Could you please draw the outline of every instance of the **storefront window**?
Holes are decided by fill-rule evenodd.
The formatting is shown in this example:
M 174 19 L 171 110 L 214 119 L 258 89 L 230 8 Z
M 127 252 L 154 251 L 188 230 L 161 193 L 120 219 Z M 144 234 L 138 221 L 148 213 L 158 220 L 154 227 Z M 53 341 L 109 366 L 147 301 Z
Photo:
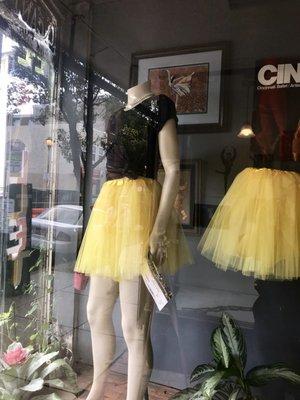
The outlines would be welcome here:
M 15 300 L 17 307 L 24 307 L 22 295 L 33 277 L 35 282 L 46 295 L 47 287 L 43 287 L 46 282 L 38 283 L 42 276 L 48 272 L 43 254 L 49 250 L 48 242 L 49 232 L 47 225 L 41 226 L 38 222 L 38 216 L 52 205 L 53 144 L 54 146 L 52 109 L 53 87 L 54 72 L 51 64 L 36 54 L 32 50 L 8 36 L 1 30 L 1 105 L 2 126 L 1 145 L 1 194 L 3 234 L 2 247 L 3 262 L 2 277 L 3 289 L 8 305 Z M 42 265 L 40 271 L 34 268 L 40 261 Z
M 42 399 L 45 394 L 66 398 L 148 400 L 296 400 L 300 397 L 299 352 L 299 263 L 300 129 L 299 125 L 300 81 L 298 2 L 225 0 L 215 1 L 102 1 L 86 2 L 58 1 L 5 1 L 1 2 L 0 49 L 0 204 L 1 310 L 0 399 Z M 19 373 L 12 357 L 17 348 L 19 368 L 32 359 L 58 352 L 51 361 L 22 379 L 30 386 L 24 389 L 19 381 L 12 387 L 7 379 L 9 364 Z

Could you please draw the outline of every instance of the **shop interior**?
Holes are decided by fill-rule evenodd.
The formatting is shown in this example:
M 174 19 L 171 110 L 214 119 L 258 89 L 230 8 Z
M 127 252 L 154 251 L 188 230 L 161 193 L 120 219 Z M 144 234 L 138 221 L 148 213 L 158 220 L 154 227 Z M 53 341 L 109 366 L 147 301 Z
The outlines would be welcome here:
M 41 367 L 57 356 L 57 367 L 48 378 L 22 370 L 13 397 L 7 364 L 0 363 L 0 399 L 18 399 L 37 399 L 52 395 L 49 399 L 88 399 L 93 379 L 93 349 L 87 308 L 90 280 L 82 290 L 74 288 L 74 267 L 80 246 L 99 193 L 106 180 L 106 166 L 104 136 L 111 113 L 127 103 L 129 89 L 149 80 L 155 93 L 163 93 L 173 100 L 177 113 L 177 135 L 180 154 L 179 218 L 193 262 L 166 278 L 174 296 L 161 311 L 154 307 L 150 332 L 153 354 L 153 364 L 146 393 L 140 399 L 126 397 L 128 380 L 128 350 L 122 327 L 122 306 L 118 298 L 112 312 L 115 346 L 113 358 L 105 370 L 105 390 L 103 400 L 148 400 L 191 399 L 194 392 L 184 395 L 183 389 L 196 387 L 190 378 L 196 367 L 203 364 L 222 363 L 213 349 L 212 335 L 228 314 L 242 333 L 247 352 L 243 374 L 258 366 L 285 364 L 281 371 L 250 387 L 251 393 L 230 398 L 227 391 L 231 387 L 225 379 L 219 393 L 197 399 L 300 400 L 300 324 L 299 320 L 300 290 L 299 222 L 300 170 L 300 53 L 299 0 L 96 0 L 4 1 L 0 3 L 0 214 L 1 299 L 0 304 L 1 358 L 9 362 L 8 346 L 19 342 L 19 363 L 12 364 L 13 375 L 26 355 L 25 346 L 34 346 Z M 216 230 L 223 230 L 222 240 L 232 237 L 231 242 L 251 250 L 254 245 L 267 255 L 258 271 L 244 269 L 238 256 L 223 268 L 198 246 L 210 229 L 213 216 L 226 211 L 231 203 L 220 203 L 231 194 L 235 205 L 236 226 L 216 225 Z M 271 248 L 274 249 L 273 272 L 266 270 Z M 253 169 L 265 172 L 264 181 L 256 182 Z M 249 214 L 244 206 L 248 200 L 251 211 L 259 209 L 260 215 Z M 163 185 L 164 171 L 160 164 L 157 175 Z M 281 258 L 291 256 L 292 268 L 283 262 Z M 233 186 L 247 177 L 249 186 Z M 254 232 L 251 241 L 247 241 L 248 232 Z M 237 238 L 238 228 L 246 234 Z M 276 170 L 284 176 L 277 179 Z

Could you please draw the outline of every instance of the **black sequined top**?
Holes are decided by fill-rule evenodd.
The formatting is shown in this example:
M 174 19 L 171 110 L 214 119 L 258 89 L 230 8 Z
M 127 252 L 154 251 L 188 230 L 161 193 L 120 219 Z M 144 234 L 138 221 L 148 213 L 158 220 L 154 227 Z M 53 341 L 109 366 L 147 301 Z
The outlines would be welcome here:
M 163 127 L 166 121 L 173 118 L 177 127 L 178 121 L 174 101 L 165 95 L 161 94 L 144 100 L 132 109 L 127 111 L 122 108 L 116 111 L 110 116 L 106 129 L 105 149 L 107 158 L 106 165 L 106 176 L 107 180 L 116 179 L 124 177 L 135 179 L 141 176 L 155 179 L 159 159 L 158 144 L 158 134 Z

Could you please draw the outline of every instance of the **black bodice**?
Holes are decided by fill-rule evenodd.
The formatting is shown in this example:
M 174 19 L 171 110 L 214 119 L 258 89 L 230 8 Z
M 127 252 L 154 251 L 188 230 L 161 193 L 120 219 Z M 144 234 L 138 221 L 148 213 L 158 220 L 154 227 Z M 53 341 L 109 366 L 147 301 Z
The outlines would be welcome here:
M 125 111 L 124 108 L 119 109 L 110 116 L 106 129 L 105 148 L 107 160 L 106 165 L 106 176 L 108 180 L 124 177 L 135 179 L 141 176 L 155 179 L 159 158 L 158 145 L 158 134 L 168 119 L 174 118 L 177 126 L 178 122 L 174 101 L 165 95 L 161 94 L 145 100 L 129 111 Z

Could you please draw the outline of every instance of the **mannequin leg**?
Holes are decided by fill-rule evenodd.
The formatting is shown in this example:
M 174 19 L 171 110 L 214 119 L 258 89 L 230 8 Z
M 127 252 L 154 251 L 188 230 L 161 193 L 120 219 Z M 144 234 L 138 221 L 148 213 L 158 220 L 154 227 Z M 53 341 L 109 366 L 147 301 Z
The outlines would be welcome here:
M 121 282 L 119 287 L 120 293 L 120 300 L 122 315 L 122 326 L 124 338 L 126 342 L 128 350 L 128 374 L 127 395 L 126 400 L 142 400 L 146 390 L 152 367 L 152 348 L 150 338 L 150 326 L 152 310 L 152 302 L 149 293 L 145 291 L 142 291 L 147 298 L 143 299 L 144 306 L 142 314 L 138 322 L 139 288 L 139 278 L 132 280 L 125 280 Z
M 118 295 L 118 283 L 109 278 L 93 275 L 90 278 L 89 295 L 87 305 L 87 318 L 90 326 L 92 343 L 93 365 L 93 383 L 89 394 L 86 400 L 101 400 L 103 396 L 104 385 L 107 371 L 112 361 L 115 351 L 115 333 L 112 318 L 113 309 Z

